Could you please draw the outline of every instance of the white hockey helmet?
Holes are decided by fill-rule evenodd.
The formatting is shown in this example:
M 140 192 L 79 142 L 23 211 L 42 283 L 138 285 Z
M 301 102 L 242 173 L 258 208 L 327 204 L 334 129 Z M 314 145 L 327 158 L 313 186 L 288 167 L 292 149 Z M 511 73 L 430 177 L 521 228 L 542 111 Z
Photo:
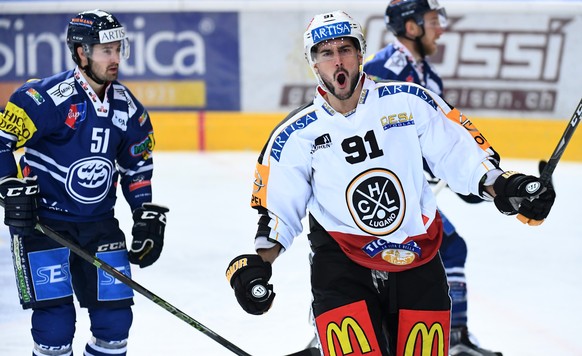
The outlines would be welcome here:
M 358 49 L 361 53 L 362 58 L 365 56 L 366 44 L 362 28 L 359 23 L 354 20 L 350 15 L 342 11 L 333 11 L 333 12 L 315 15 L 309 24 L 304 34 L 304 49 L 305 57 L 310 67 L 318 80 L 319 84 L 324 88 L 326 88 L 323 82 L 314 67 L 316 63 L 313 55 L 318 44 L 328 40 L 344 37 L 350 37 L 355 39 Z M 360 76 L 363 74 L 360 70 Z

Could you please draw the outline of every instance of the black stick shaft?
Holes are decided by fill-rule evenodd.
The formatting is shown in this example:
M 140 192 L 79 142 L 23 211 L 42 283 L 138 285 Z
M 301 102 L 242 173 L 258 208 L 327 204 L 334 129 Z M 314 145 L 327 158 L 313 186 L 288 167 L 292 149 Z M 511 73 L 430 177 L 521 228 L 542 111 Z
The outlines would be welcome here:
M 252 356 L 191 317 L 136 282 L 110 265 L 96 257 L 90 254 L 75 244 L 48 227 L 37 222 L 35 229 L 64 246 L 70 249 L 71 251 L 96 267 L 101 269 L 108 273 L 134 290 L 177 317 L 217 342 L 237 355 L 242 356 Z
M 541 172 L 540 176 L 540 180 L 543 185 L 547 185 L 551 180 L 552 175 L 558 163 L 579 123 L 581 119 L 582 111 L 582 99 L 581 99 L 568 124 L 562 136 L 543 171 Z

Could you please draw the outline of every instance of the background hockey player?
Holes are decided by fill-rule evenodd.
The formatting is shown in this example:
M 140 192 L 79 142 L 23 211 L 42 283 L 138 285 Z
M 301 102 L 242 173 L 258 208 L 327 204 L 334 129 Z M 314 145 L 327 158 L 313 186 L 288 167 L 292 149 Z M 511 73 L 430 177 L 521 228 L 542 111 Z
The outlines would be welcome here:
M 155 262 L 162 250 L 167 208 L 152 203 L 151 179 L 153 171 L 152 153 L 154 142 L 152 124 L 145 109 L 126 87 L 117 81 L 120 59 L 129 56 L 128 40 L 124 29 L 114 16 L 104 11 L 96 10 L 79 13 L 69 22 L 67 34 L 67 44 L 77 65 L 74 69 L 43 79 L 29 81 L 14 92 L 0 117 L 0 195 L 5 205 L 4 222 L 10 227 L 13 256 L 20 302 L 25 309 L 32 308 L 33 355 L 42 356 L 71 355 L 76 316 L 73 298 L 74 292 L 81 307 L 88 308 L 93 338 L 86 344 L 85 355 L 126 355 L 128 335 L 132 320 L 133 291 L 55 242 L 34 229 L 36 222 L 44 224 L 122 272 L 130 276 L 130 262 L 145 268 Z M 113 214 L 119 177 L 123 193 L 133 212 L 132 245 L 128 256 L 125 238 Z M 25 152 L 17 166 L 13 151 L 23 147 Z
M 259 315 L 268 311 L 275 297 L 273 286 L 269 284 L 274 260 L 289 247 L 302 230 L 302 218 L 309 212 L 309 241 L 314 254 L 311 275 L 314 316 L 324 354 L 370 353 L 376 355 L 432 354 L 447 355 L 450 327 L 450 301 L 445 271 L 438 253 L 442 237 L 442 224 L 434 196 L 424 174 L 423 156 L 436 177 L 445 180 L 456 193 L 477 195 L 494 201 L 503 214 L 521 214 L 530 225 L 540 224 L 548 215 L 555 198 L 553 188 L 541 186 L 538 177 L 500 170 L 498 158 L 486 140 L 476 141 L 472 135 L 481 135 L 466 117 L 431 91 L 413 83 L 374 83 L 361 70 L 366 46 L 360 25 L 344 12 L 337 11 L 314 16 L 304 35 L 305 56 L 319 83 L 313 101 L 295 110 L 275 128 L 259 156 L 256 167 L 251 205 L 259 211 L 258 230 L 255 237 L 256 254 L 244 254 L 234 258 L 227 268 L 226 275 L 242 308 L 248 313 Z M 418 338 L 433 338 L 418 343 Z
M 394 41 L 365 61 L 364 72 L 371 78 L 377 80 L 395 80 L 411 82 L 421 85 L 439 95 L 443 95 L 443 85 L 441 79 L 428 62 L 426 57 L 437 53 L 437 41 L 444 31 L 447 24 L 445 9 L 435 0 L 396 0 L 389 3 L 384 13 L 387 27 L 396 37 Z M 451 317 L 451 355 L 484 355 L 488 356 L 501 355 L 478 347 L 470 340 L 467 325 L 467 286 L 465 276 L 465 264 L 467 256 L 467 245 L 448 218 L 439 210 L 443 223 L 443 241 L 439 252 L 444 264 L 452 302 Z M 476 203 L 484 201 L 475 195 L 458 195 L 468 203 Z M 433 175 L 425 164 L 428 175 Z

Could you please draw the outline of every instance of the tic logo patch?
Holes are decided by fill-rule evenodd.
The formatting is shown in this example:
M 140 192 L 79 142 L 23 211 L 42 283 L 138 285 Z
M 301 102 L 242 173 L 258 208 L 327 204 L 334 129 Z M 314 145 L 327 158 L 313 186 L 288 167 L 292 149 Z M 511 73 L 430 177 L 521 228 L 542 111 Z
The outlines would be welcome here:
M 352 180 L 346 191 L 346 199 L 351 216 L 360 229 L 369 234 L 377 236 L 385 236 L 395 231 L 401 224 L 403 220 L 405 212 L 405 201 L 404 192 L 400 181 L 394 173 L 388 170 L 380 168 L 374 168 L 362 173 Z
M 422 252 L 421 248 L 413 240 L 405 244 L 389 242 L 381 239 L 377 239 L 365 245 L 362 249 L 366 254 L 372 258 L 379 254 L 381 254 L 382 259 L 394 265 L 406 265 L 410 264 L 416 260 L 416 258 L 421 256 Z

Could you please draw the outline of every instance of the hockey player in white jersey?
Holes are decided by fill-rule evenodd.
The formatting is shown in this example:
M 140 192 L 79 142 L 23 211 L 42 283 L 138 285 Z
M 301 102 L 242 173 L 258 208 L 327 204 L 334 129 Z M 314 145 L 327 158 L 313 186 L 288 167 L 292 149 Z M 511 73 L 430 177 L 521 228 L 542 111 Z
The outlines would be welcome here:
M 29 81 L 13 93 L 0 117 L 0 196 L 4 203 L 4 222 L 10 227 L 13 258 L 20 301 L 24 309 L 32 309 L 31 332 L 34 343 L 32 354 L 36 356 L 72 356 L 72 344 L 75 332 L 76 312 L 73 300 L 74 294 L 81 307 L 89 309 L 92 337 L 86 344 L 84 356 L 126 355 L 129 332 L 132 322 L 133 290 L 124 284 L 118 283 L 108 274 L 85 261 L 35 229 L 36 222 L 40 222 L 130 277 L 130 262 L 145 268 L 155 262 L 161 254 L 168 209 L 152 203 L 152 188 L 154 133 L 148 112 L 126 87 L 117 81 L 120 60 L 129 55 L 129 44 L 124 28 L 112 14 L 98 10 L 81 12 L 70 20 L 67 32 L 67 43 L 76 65 L 74 69 L 46 78 Z M 128 255 L 125 236 L 114 216 L 118 182 L 122 192 L 133 212 L 132 244 Z M 25 148 L 18 168 L 13 151 Z
M 395 36 L 395 40 L 365 60 L 364 71 L 373 80 L 395 80 L 411 82 L 421 85 L 439 95 L 443 95 L 443 81 L 431 65 L 427 58 L 436 54 L 438 49 L 437 41 L 444 32 L 447 25 L 447 19 L 444 7 L 436 0 L 390 0 L 386 8 L 385 17 L 387 28 Z M 471 340 L 468 325 L 468 305 L 469 301 L 465 273 L 465 267 L 468 251 L 467 244 L 448 217 L 439 209 L 443 225 L 443 240 L 439 251 L 446 271 L 452 305 L 451 312 L 450 356 L 502 356 L 501 352 L 494 352 L 480 347 Z M 473 204 L 484 202 L 478 196 L 457 194 L 465 202 Z M 432 176 L 432 172 L 426 168 L 428 174 Z
M 313 253 L 311 277 L 314 316 L 323 353 L 327 355 L 399 355 L 418 354 L 444 355 L 448 354 L 451 306 L 445 272 L 438 252 L 442 238 L 442 222 L 437 210 L 435 198 L 424 175 L 423 156 L 434 175 L 448 182 L 453 191 L 463 194 L 474 194 L 493 201 L 501 212 L 508 215 L 520 214 L 522 220 L 531 225 L 538 225 L 547 217 L 556 196 L 552 188 L 541 186 L 539 178 L 501 169 L 498 155 L 471 122 L 457 109 L 449 106 L 438 95 L 416 84 L 400 82 L 378 84 L 368 78 L 361 70 L 366 46 L 360 25 L 344 12 L 337 11 L 314 16 L 304 35 L 305 56 L 318 81 L 313 101 L 295 110 L 274 129 L 260 155 L 256 166 L 251 204 L 259 212 L 258 229 L 255 238 L 256 254 L 244 254 L 234 258 L 225 272 L 241 307 L 248 313 L 259 315 L 269 311 L 275 297 L 273 286 L 269 284 L 274 260 L 292 245 L 294 238 L 302 232 L 302 219 L 308 214 L 310 230 L 308 236 Z

